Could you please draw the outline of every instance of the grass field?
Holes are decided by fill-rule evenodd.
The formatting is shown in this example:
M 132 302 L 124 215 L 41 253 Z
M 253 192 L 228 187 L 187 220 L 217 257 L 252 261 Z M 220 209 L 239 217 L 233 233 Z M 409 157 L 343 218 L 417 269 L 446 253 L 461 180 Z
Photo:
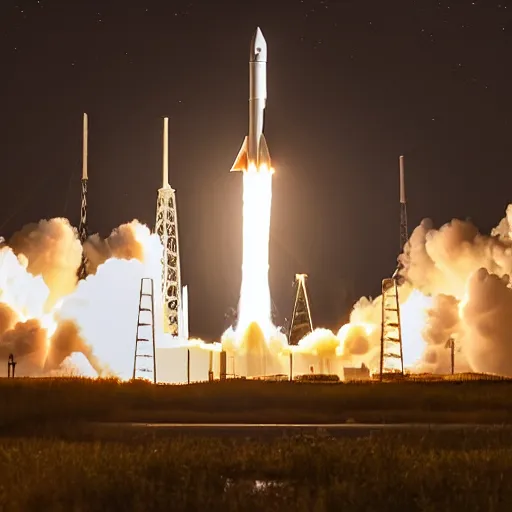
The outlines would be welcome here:
M 114 510 L 142 512 L 163 511 L 261 511 L 269 512 L 380 511 L 512 511 L 512 432 L 508 430 L 486 431 L 374 433 L 369 437 L 332 439 L 327 435 L 255 439 L 158 438 L 153 432 L 127 436 L 116 429 L 107 436 L 84 436 L 80 426 L 90 421 L 249 422 L 341 422 L 351 418 L 357 421 L 499 422 L 512 423 L 512 386 L 511 382 L 316 384 L 233 381 L 177 386 L 155 386 L 142 382 L 121 383 L 113 380 L 57 379 L 0 379 L 0 510 L 8 512 L 88 512 Z
M 141 381 L 122 383 L 112 380 L 64 379 L 1 379 L 0 384 L 0 433 L 56 422 L 111 421 L 158 422 L 205 422 L 308 423 L 333 423 L 351 420 L 358 422 L 458 422 L 481 423 L 512 423 L 512 383 L 479 381 L 459 383 L 449 382 L 419 383 L 316 384 L 281 382 L 230 381 L 178 386 L 155 386 Z
M 425 436 L 389 434 L 355 441 L 305 437 L 285 438 L 270 442 L 185 439 L 131 443 L 68 442 L 44 439 L 21 440 L 4 438 L 0 440 L 0 510 L 8 512 L 60 512 L 121 510 L 125 512 L 179 511 L 262 511 L 269 512 L 380 511 L 512 511 L 512 434 L 503 432 L 491 435 L 473 434 L 431 433 Z

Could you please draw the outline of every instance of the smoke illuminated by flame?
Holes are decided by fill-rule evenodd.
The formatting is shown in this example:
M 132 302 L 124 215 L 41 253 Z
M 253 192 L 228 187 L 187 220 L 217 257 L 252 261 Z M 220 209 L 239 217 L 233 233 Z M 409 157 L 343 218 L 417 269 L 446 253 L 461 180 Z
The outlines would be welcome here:
M 18 363 L 17 375 L 37 376 L 74 373 L 93 376 L 116 376 L 123 379 L 132 378 L 134 343 L 141 277 L 154 278 L 155 290 L 160 290 L 162 247 L 157 235 L 136 221 L 120 226 L 105 240 L 93 234 L 81 248 L 75 231 L 66 219 L 51 219 L 25 226 L 6 243 L 0 243 L 0 365 L 13 353 Z M 453 221 L 435 230 L 429 221 L 424 221 L 414 230 L 401 258 L 405 283 L 399 289 L 404 361 L 406 368 L 416 372 L 449 373 L 451 361 L 447 341 L 452 338 L 456 344 L 455 371 L 478 371 L 512 376 L 512 346 L 510 342 L 512 299 L 512 205 L 490 237 L 483 235 L 469 222 Z M 372 370 L 379 368 L 382 296 L 373 300 L 363 297 L 354 305 L 348 324 L 341 326 L 336 334 L 327 329 L 318 329 L 304 337 L 297 346 L 288 346 L 286 338 L 272 323 L 269 284 L 269 237 L 272 191 L 272 169 L 251 169 L 244 173 L 243 236 L 243 270 L 237 330 L 229 329 L 222 337 L 222 347 L 228 354 L 228 371 L 232 374 L 254 376 L 289 373 L 292 352 L 294 375 L 311 372 L 343 375 L 345 367 L 365 365 Z M 171 380 L 186 381 L 187 352 L 192 353 L 195 379 L 207 379 L 210 354 L 219 352 L 221 346 L 175 339 L 156 328 L 156 347 L 178 349 L 161 358 L 169 361 Z M 76 273 L 83 249 L 89 261 L 89 277 L 77 284 Z M 163 324 L 158 293 L 155 297 L 155 326 Z

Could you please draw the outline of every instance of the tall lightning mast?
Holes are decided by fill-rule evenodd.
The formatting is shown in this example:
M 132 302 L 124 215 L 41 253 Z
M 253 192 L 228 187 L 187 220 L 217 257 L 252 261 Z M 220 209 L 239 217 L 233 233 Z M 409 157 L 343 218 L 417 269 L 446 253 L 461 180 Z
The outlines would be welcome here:
M 162 296 L 164 311 L 164 330 L 175 336 L 181 335 L 182 326 L 180 326 L 181 308 L 181 276 L 179 252 L 178 226 L 175 190 L 170 187 L 168 175 L 168 119 L 167 116 L 164 120 L 163 147 L 163 178 L 162 187 L 158 191 L 155 231 L 160 238 L 164 252 L 162 262 Z
M 406 196 L 405 192 L 404 161 L 404 156 L 400 156 L 399 160 L 400 172 L 400 252 L 402 252 L 408 240 L 408 226 L 407 219 Z
M 87 214 L 87 201 L 88 179 L 88 116 L 85 112 L 83 115 L 83 143 L 82 166 L 81 191 L 81 200 L 80 221 L 78 231 L 79 239 L 83 247 L 88 237 Z M 87 259 L 84 251 L 83 250 L 81 264 L 78 270 L 78 279 L 84 279 L 87 275 Z
M 382 305 L 381 328 L 380 375 L 380 380 L 384 379 L 385 375 L 390 374 L 398 374 L 403 376 L 404 372 L 403 357 L 403 351 L 399 291 L 399 286 L 403 283 L 404 279 L 400 272 L 404 267 L 400 259 L 391 279 L 384 279 L 382 282 Z M 400 203 L 400 254 L 402 253 L 408 240 L 408 232 L 405 187 L 404 166 L 404 156 L 399 156 L 399 165 Z

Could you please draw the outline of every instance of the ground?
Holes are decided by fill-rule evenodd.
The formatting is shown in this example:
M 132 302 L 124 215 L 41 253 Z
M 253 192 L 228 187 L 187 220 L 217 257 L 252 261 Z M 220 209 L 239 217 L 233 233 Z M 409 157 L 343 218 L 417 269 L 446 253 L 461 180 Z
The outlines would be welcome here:
M 127 383 L 73 379 L 35 380 L 15 379 L 0 381 L 0 509 L 7 511 L 85 511 L 122 510 L 126 511 L 261 510 L 270 511 L 391 510 L 436 510 L 495 511 L 512 509 L 512 429 L 373 432 L 362 437 L 335 439 L 323 430 L 314 435 L 293 435 L 240 438 L 183 435 L 168 437 L 145 431 L 129 434 L 122 429 L 84 429 L 88 425 L 109 422 L 137 421 L 280 422 L 342 422 L 348 420 L 453 422 L 512 423 L 512 383 L 506 382 L 345 384 L 311 384 L 248 382 L 229 382 L 183 386 L 152 386 L 141 382 Z

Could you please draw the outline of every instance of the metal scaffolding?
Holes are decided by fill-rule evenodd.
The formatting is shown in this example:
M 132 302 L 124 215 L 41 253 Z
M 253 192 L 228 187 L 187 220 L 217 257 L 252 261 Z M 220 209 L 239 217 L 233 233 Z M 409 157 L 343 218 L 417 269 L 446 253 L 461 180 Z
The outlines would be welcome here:
M 387 278 L 382 281 L 382 313 L 381 338 L 380 377 L 382 381 L 385 374 L 398 374 L 403 375 L 404 370 L 403 365 L 402 336 L 400 314 L 400 309 L 398 297 L 398 285 L 396 279 L 391 278 Z

